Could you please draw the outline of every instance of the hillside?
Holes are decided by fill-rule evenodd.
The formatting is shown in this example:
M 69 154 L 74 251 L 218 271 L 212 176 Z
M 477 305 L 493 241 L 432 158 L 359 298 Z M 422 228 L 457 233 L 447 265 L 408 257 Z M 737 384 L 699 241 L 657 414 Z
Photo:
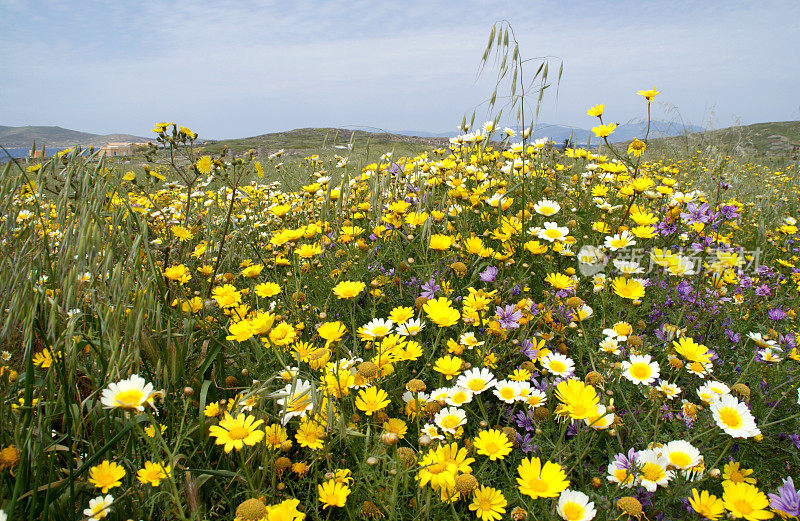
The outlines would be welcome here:
M 800 143 L 800 121 L 785 121 L 779 122 L 760 123 L 742 126 L 735 126 L 719 129 L 690 133 L 682 136 L 666 137 L 654 139 L 651 143 L 651 152 L 658 153 L 673 151 L 685 151 L 692 152 L 700 148 L 715 147 L 728 153 L 740 156 L 787 156 L 792 154 L 792 143 Z
M 149 141 L 148 138 L 126 134 L 115 134 L 101 135 L 67 129 L 56 126 L 26 126 L 20 127 L 0 126 L 0 145 L 8 148 L 13 147 L 30 147 L 35 141 L 37 146 L 56 147 L 64 147 L 78 144 L 90 146 L 102 146 L 109 142 L 140 142 Z
M 205 151 L 215 153 L 221 150 L 226 145 L 234 155 L 254 148 L 258 155 L 265 155 L 284 148 L 286 155 L 307 155 L 312 153 L 350 155 L 354 153 L 364 156 L 370 150 L 370 155 L 394 150 L 395 155 L 409 155 L 416 154 L 434 147 L 440 147 L 448 144 L 448 138 L 420 137 L 386 133 L 377 133 L 362 131 L 331 128 L 302 128 L 288 131 L 264 134 L 245 138 L 215 141 L 202 145 Z M 352 149 L 347 148 L 352 143 Z

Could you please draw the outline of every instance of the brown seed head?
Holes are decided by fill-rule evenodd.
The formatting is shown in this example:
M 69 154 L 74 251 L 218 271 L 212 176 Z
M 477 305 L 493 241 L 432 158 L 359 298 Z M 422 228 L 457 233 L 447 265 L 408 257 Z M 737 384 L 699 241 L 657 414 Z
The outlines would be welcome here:
M 291 462 L 288 457 L 283 456 L 276 459 L 274 463 L 274 470 L 276 474 L 280 475 L 291 466 Z
M 550 418 L 551 412 L 547 407 L 539 407 L 534 410 L 534 418 L 538 421 L 546 421 Z
M 396 455 L 398 459 L 405 467 L 409 468 L 416 464 L 416 458 L 413 449 L 406 447 L 401 447 L 396 450 Z
M 627 338 L 627 345 L 631 347 L 636 348 L 640 347 L 644 344 L 643 343 L 642 339 L 638 336 L 636 335 L 632 335 Z
M 455 488 L 462 494 L 466 495 L 472 492 L 478 485 L 477 479 L 471 474 L 459 474 L 455 479 Z
M 359 375 L 367 379 L 373 378 L 378 375 L 379 371 L 378 366 L 374 363 L 370 361 L 366 361 L 361 363 L 357 367 L 357 371 Z
M 603 377 L 599 372 L 595 371 L 591 371 L 586 375 L 584 380 L 586 384 L 594 386 L 598 386 L 602 385 L 605 381 Z
M 584 302 L 580 297 L 574 296 L 567 299 L 566 304 L 569 307 L 573 309 L 577 309 L 583 306 Z
M 625 514 L 629 516 L 639 518 L 643 513 L 642 505 L 637 499 L 633 497 L 627 496 L 619 499 L 616 504 L 617 508 L 621 510 Z
M 746 402 L 749 403 L 751 395 L 751 391 L 749 387 L 742 383 L 738 383 L 733 386 L 731 390 L 733 394 L 734 394 Z
M 267 510 L 265 504 L 258 499 L 248 499 L 239 505 L 236 510 L 236 521 L 259 521 L 266 516 Z
M 425 392 L 427 388 L 426 384 L 421 380 L 416 378 L 407 382 L 406 386 L 405 386 L 407 390 L 413 393 L 418 393 Z

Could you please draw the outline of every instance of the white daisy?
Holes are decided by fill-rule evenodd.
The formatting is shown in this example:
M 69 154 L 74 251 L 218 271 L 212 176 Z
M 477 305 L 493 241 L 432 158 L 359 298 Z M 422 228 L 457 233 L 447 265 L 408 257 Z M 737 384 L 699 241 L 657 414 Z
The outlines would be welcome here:
M 725 384 L 721 382 L 709 381 L 697 389 L 696 392 L 702 402 L 708 405 L 717 401 L 724 396 L 730 394 L 730 388 Z
M 612 251 L 616 251 L 636 244 L 634 237 L 631 233 L 626 230 L 620 234 L 616 234 L 610 237 L 605 237 L 604 245 Z
M 461 406 L 472 401 L 473 396 L 473 392 L 469 389 L 462 387 L 457 386 L 452 388 L 451 388 L 445 401 L 449 405 L 457 407 Z
M 679 394 L 682 392 L 681 388 L 676 385 L 663 380 L 661 380 L 657 386 L 657 390 L 663 394 L 668 400 L 673 400 Z
M 559 497 L 556 510 L 559 516 L 566 521 L 590 521 L 595 517 L 596 511 L 594 503 L 589 501 L 589 497 L 582 492 L 568 489 L 562 491 Z
M 84 509 L 83 514 L 88 517 L 89 521 L 98 521 L 107 517 L 111 510 L 111 506 L 113 503 L 113 497 L 110 493 L 105 496 L 99 496 L 90 500 L 88 508 Z
M 446 407 L 439 411 L 434 418 L 434 423 L 443 431 L 447 433 L 454 434 L 459 427 L 467 423 L 466 414 L 464 411 L 455 407 Z
M 744 403 L 739 401 L 731 395 L 726 395 L 710 405 L 713 419 L 722 430 L 734 438 L 750 438 L 761 434 L 750 411 Z
M 548 199 L 544 199 L 534 204 L 534 211 L 543 216 L 548 217 L 553 215 L 559 212 L 561 208 L 560 204 L 554 201 Z
M 622 362 L 623 376 L 630 381 L 636 384 L 650 385 L 660 376 L 660 369 L 658 363 L 652 360 L 651 355 L 631 355 L 630 360 Z
M 102 392 L 101 401 L 102 405 L 106 408 L 118 408 L 130 410 L 144 411 L 144 404 L 152 401 L 155 394 L 152 383 L 146 383 L 144 379 L 137 375 L 132 375 L 127 379 L 116 383 L 112 383 Z
M 278 397 L 277 403 L 282 407 L 282 424 L 286 425 L 291 418 L 296 417 L 304 417 L 307 412 L 313 408 L 313 391 L 311 383 L 308 381 L 299 379 L 291 383 L 287 384 L 284 389 L 272 395 L 272 397 Z
M 456 381 L 456 385 L 469 389 L 475 394 L 479 394 L 494 386 L 496 382 L 495 377 L 488 368 L 476 368 L 471 368 L 460 375 Z
M 544 228 L 539 231 L 538 238 L 549 242 L 562 241 L 569 235 L 569 229 L 566 227 L 559 227 L 557 223 L 553 222 L 544 222 Z
M 662 454 L 668 461 L 671 467 L 682 470 L 686 470 L 697 466 L 704 460 L 698 449 L 689 443 L 683 440 L 675 440 L 666 444 L 662 449 Z
M 667 469 L 669 462 L 659 450 L 654 449 L 642 450 L 636 454 L 636 461 L 640 468 L 640 485 L 650 492 L 655 492 L 658 486 L 665 486 L 674 478 L 675 472 Z
M 402 325 L 398 326 L 397 333 L 403 336 L 416 336 L 424 327 L 424 323 L 419 319 L 412 318 L 407 321 Z
M 375 318 L 363 326 L 358 331 L 362 338 L 369 339 L 382 338 L 391 332 L 394 326 L 393 321 L 388 319 Z
M 571 375 L 574 371 L 574 361 L 568 357 L 559 353 L 550 353 L 541 359 L 542 366 L 555 376 L 564 377 Z

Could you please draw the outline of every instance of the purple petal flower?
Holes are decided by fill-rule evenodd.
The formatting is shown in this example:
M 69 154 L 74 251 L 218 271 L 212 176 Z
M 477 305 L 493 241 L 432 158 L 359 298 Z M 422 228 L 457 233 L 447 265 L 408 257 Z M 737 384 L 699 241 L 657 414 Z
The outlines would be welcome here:
M 785 513 L 790 517 L 795 517 L 800 516 L 800 493 L 795 489 L 792 477 L 789 477 L 783 480 L 783 486 L 778 489 L 778 494 L 768 494 L 771 508 Z
M 479 274 L 480 280 L 484 282 L 494 282 L 499 270 L 493 266 L 488 266 L 484 271 Z
M 500 326 L 505 329 L 515 329 L 519 328 L 518 320 L 522 318 L 523 316 L 522 312 L 515 309 L 513 304 L 505 305 L 505 308 L 497 306 L 495 311 L 499 318 Z

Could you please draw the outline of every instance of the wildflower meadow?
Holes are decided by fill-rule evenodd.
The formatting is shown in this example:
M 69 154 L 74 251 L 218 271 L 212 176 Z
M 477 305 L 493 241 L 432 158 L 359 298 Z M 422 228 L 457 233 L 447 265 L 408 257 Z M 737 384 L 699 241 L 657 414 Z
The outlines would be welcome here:
M 708 149 L 656 155 L 646 134 L 623 145 L 613 143 L 612 107 L 593 105 L 585 115 L 602 147 L 559 147 L 524 130 L 474 124 L 445 147 L 402 158 L 388 152 L 368 163 L 341 155 L 296 157 L 205 151 L 194 131 L 168 121 L 154 126 L 155 141 L 141 161 L 129 165 L 77 147 L 35 164 L 7 162 L 0 177 L 0 297 L 3 312 L 0 381 L 0 503 L 2 519 L 272 520 L 646 520 L 797 518 L 800 513 L 800 364 L 798 223 L 800 178 L 797 164 L 762 163 Z M 660 92 L 654 86 L 637 93 L 644 115 Z

